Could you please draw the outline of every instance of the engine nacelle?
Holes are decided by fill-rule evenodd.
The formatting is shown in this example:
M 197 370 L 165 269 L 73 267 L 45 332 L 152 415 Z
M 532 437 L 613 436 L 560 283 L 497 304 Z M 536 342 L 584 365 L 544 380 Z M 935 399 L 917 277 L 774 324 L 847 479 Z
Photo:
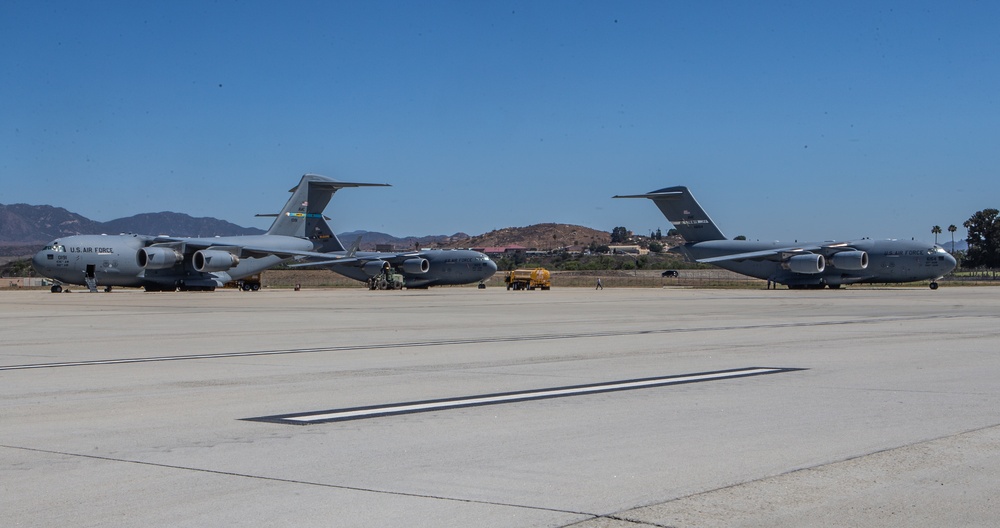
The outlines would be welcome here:
M 381 260 L 374 260 L 366 263 L 362 266 L 362 270 L 370 277 L 374 277 L 380 274 L 385 270 L 387 270 L 390 268 L 390 264 L 388 262 Z
M 194 253 L 192 261 L 194 269 L 200 272 L 208 272 L 225 271 L 239 264 L 239 258 L 234 254 L 227 251 L 215 250 L 200 250 Z
M 844 251 L 833 254 L 830 260 L 830 264 L 836 268 L 847 270 L 863 270 L 867 268 L 869 260 L 867 252 L 863 251 Z
M 430 264 L 428 260 L 423 258 L 413 258 L 403 261 L 402 266 L 401 266 L 404 272 L 410 274 L 419 274 L 426 273 L 429 269 Z
M 820 254 L 806 254 L 802 255 L 796 255 L 789 258 L 787 264 L 789 270 L 796 273 L 809 274 L 815 274 L 822 273 L 825 269 L 825 258 Z
M 183 255 L 178 251 L 172 248 L 166 247 L 144 247 L 137 252 L 137 263 L 140 268 L 153 270 L 170 268 L 178 263 L 183 261 Z

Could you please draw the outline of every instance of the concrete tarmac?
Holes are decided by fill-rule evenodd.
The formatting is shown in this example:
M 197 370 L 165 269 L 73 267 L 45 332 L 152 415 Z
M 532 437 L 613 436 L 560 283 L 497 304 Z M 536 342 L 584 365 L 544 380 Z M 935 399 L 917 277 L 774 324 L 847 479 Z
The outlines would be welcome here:
M 1000 288 L 943 287 L 935 292 L 925 288 L 851 288 L 835 291 L 640 289 L 559 289 L 527 292 L 466 288 L 374 293 L 363 289 L 193 293 L 63 293 L 16 291 L 0 293 L 0 513 L 6 526 L 389 526 L 426 527 L 994 526 L 1000 512 Z M 517 401 L 293 425 L 276 417 L 523 392 Z M 532 397 L 531 392 L 665 376 L 655 386 Z M 677 377 L 761 367 L 780 369 L 742 377 Z

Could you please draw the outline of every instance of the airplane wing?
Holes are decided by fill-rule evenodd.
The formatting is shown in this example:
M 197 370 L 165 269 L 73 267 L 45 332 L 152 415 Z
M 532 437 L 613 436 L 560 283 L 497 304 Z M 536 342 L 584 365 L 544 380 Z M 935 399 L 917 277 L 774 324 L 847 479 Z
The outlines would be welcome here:
M 345 264 L 362 263 L 359 265 L 363 265 L 363 260 L 356 257 L 350 257 L 346 255 L 331 258 L 330 254 L 316 254 L 314 255 L 307 255 L 301 256 L 307 259 L 310 258 L 320 258 L 320 255 L 326 260 L 319 260 L 301 261 L 295 264 L 289 264 L 288 268 L 295 268 L 317 266 L 324 266 L 334 264 Z
M 799 254 L 817 253 L 821 254 L 825 257 L 829 257 L 834 254 L 843 251 L 852 251 L 856 249 L 844 243 L 836 242 L 832 242 L 827 244 L 796 246 L 785 247 L 751 252 L 739 253 L 706 258 L 696 260 L 700 263 L 710 263 L 726 261 L 761 260 L 774 260 L 778 261 L 785 260 L 788 256 Z
M 366 263 L 380 260 L 395 265 L 400 264 L 405 260 L 422 256 L 421 252 L 397 253 L 378 253 L 358 256 L 353 252 L 348 252 L 340 256 L 331 257 L 329 253 L 297 252 L 296 256 L 301 257 L 307 261 L 291 264 L 287 267 L 294 268 L 316 266 L 322 266 L 335 264 L 342 265 L 352 264 L 358 266 L 364 266 Z M 322 259 L 320 260 L 307 260 L 309 259 Z
M 816 252 L 822 248 L 819 246 L 799 246 L 795 247 L 790 247 L 773 249 L 742 253 L 730 254 L 709 258 L 697 259 L 697 262 L 704 263 L 710 263 L 726 261 L 759 260 L 782 260 L 783 256 L 790 253 L 795 254 L 802 254 Z
M 290 249 L 269 246 L 230 244 L 208 238 L 192 238 L 158 236 L 154 237 L 147 237 L 146 246 L 181 244 L 193 250 L 223 247 L 237 251 L 239 257 L 253 257 L 278 256 L 284 258 L 300 258 L 324 259 L 341 262 L 344 257 L 335 257 L 336 253 L 328 253 Z
M 146 245 L 154 245 L 183 244 L 188 248 L 196 249 L 219 248 L 224 247 L 229 250 L 233 250 L 241 257 L 261 257 L 274 255 L 284 258 L 294 258 L 303 262 L 288 265 L 292 267 L 321 266 L 335 264 L 342 265 L 351 264 L 362 266 L 368 262 L 380 260 L 397 265 L 408 259 L 421 256 L 422 252 L 382 253 L 375 253 L 364 255 L 356 255 L 361 237 L 353 244 L 349 251 L 327 253 L 266 246 L 242 245 L 233 245 L 215 241 L 210 238 L 198 238 L 194 239 L 177 237 L 156 236 L 147 238 Z

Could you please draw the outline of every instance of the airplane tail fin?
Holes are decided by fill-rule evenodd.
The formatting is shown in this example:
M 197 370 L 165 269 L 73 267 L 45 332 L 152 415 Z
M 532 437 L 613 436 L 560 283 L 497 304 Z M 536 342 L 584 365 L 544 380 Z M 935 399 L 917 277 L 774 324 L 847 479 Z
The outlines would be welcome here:
M 268 230 L 266 234 L 290 236 L 310 239 L 317 245 L 316 250 L 321 252 L 336 251 L 344 251 L 344 247 L 333 231 L 323 213 L 334 193 L 340 189 L 350 187 L 377 186 L 388 186 L 388 184 L 354 183 L 339 181 L 313 174 L 304 174 L 297 186 L 290 190 L 291 196 Z
M 726 238 L 716 225 L 698 203 L 686 187 L 682 186 L 675 186 L 661 189 L 640 195 L 620 195 L 613 198 L 650 198 L 687 242 L 697 242 L 713 240 L 725 240 Z

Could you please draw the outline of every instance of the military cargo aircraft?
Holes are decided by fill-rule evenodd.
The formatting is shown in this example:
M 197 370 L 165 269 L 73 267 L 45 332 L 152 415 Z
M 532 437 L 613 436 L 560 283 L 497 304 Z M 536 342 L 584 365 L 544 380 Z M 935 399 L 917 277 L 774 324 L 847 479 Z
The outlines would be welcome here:
M 65 284 L 83 285 L 96 292 L 99 286 L 110 292 L 113 286 L 142 287 L 147 291 L 210 291 L 229 282 L 246 278 L 295 258 L 329 259 L 344 255 L 345 249 L 330 227 L 322 213 L 334 193 L 341 188 L 388 185 L 344 182 L 307 173 L 291 191 L 292 195 L 278 214 L 262 215 L 276 217 L 266 234 L 205 238 L 158 236 L 136 234 L 102 235 L 74 235 L 54 240 L 33 257 L 32 264 L 37 272 L 56 281 L 51 291 L 60 292 Z M 400 254 L 378 254 L 374 257 L 352 255 L 350 261 L 364 271 L 382 270 L 385 265 L 397 266 L 419 286 L 421 278 L 428 277 L 427 283 L 450 284 L 479 281 L 489 277 L 497 267 L 484 255 L 452 255 L 448 258 L 439 258 L 439 251 L 424 259 L 425 251 Z M 480 273 L 472 275 L 452 262 L 455 257 L 461 259 L 486 258 L 474 267 Z M 259 289 L 259 283 L 252 282 L 251 289 Z
M 136 234 L 100 235 L 74 235 L 54 240 L 34 256 L 32 263 L 37 272 L 56 281 L 51 290 L 58 293 L 64 284 L 84 285 L 94 292 L 99 285 L 109 292 L 113 286 L 142 287 L 147 291 L 210 291 L 228 282 L 246 278 L 297 256 L 343 250 L 342 246 L 326 222 L 322 212 L 335 192 L 341 188 L 388 185 L 342 182 L 307 173 L 291 191 L 292 195 L 277 215 L 266 234 L 202 238 L 158 236 Z
M 323 267 L 350 278 L 369 283 L 372 289 L 386 289 L 384 278 L 394 272 L 403 276 L 402 285 L 408 288 L 421 289 L 431 286 L 471 284 L 477 282 L 482 283 L 496 272 L 498 266 L 487 255 L 473 250 L 444 249 L 411 251 L 399 253 L 383 252 L 360 252 L 355 250 L 344 252 L 333 252 L 323 260 L 294 264 L 289 267 Z
M 956 267 L 956 260 L 940 246 L 913 241 L 866 239 L 789 245 L 778 242 L 759 242 L 727 239 L 685 186 L 662 188 L 646 194 L 617 196 L 613 198 L 647 198 L 652 200 L 685 240 L 685 244 L 675 249 L 697 262 L 708 263 L 745 275 L 784 285 L 791 289 L 838 288 L 844 285 L 860 283 L 897 283 L 930 280 L 930 289 L 938 289 L 938 280 Z

